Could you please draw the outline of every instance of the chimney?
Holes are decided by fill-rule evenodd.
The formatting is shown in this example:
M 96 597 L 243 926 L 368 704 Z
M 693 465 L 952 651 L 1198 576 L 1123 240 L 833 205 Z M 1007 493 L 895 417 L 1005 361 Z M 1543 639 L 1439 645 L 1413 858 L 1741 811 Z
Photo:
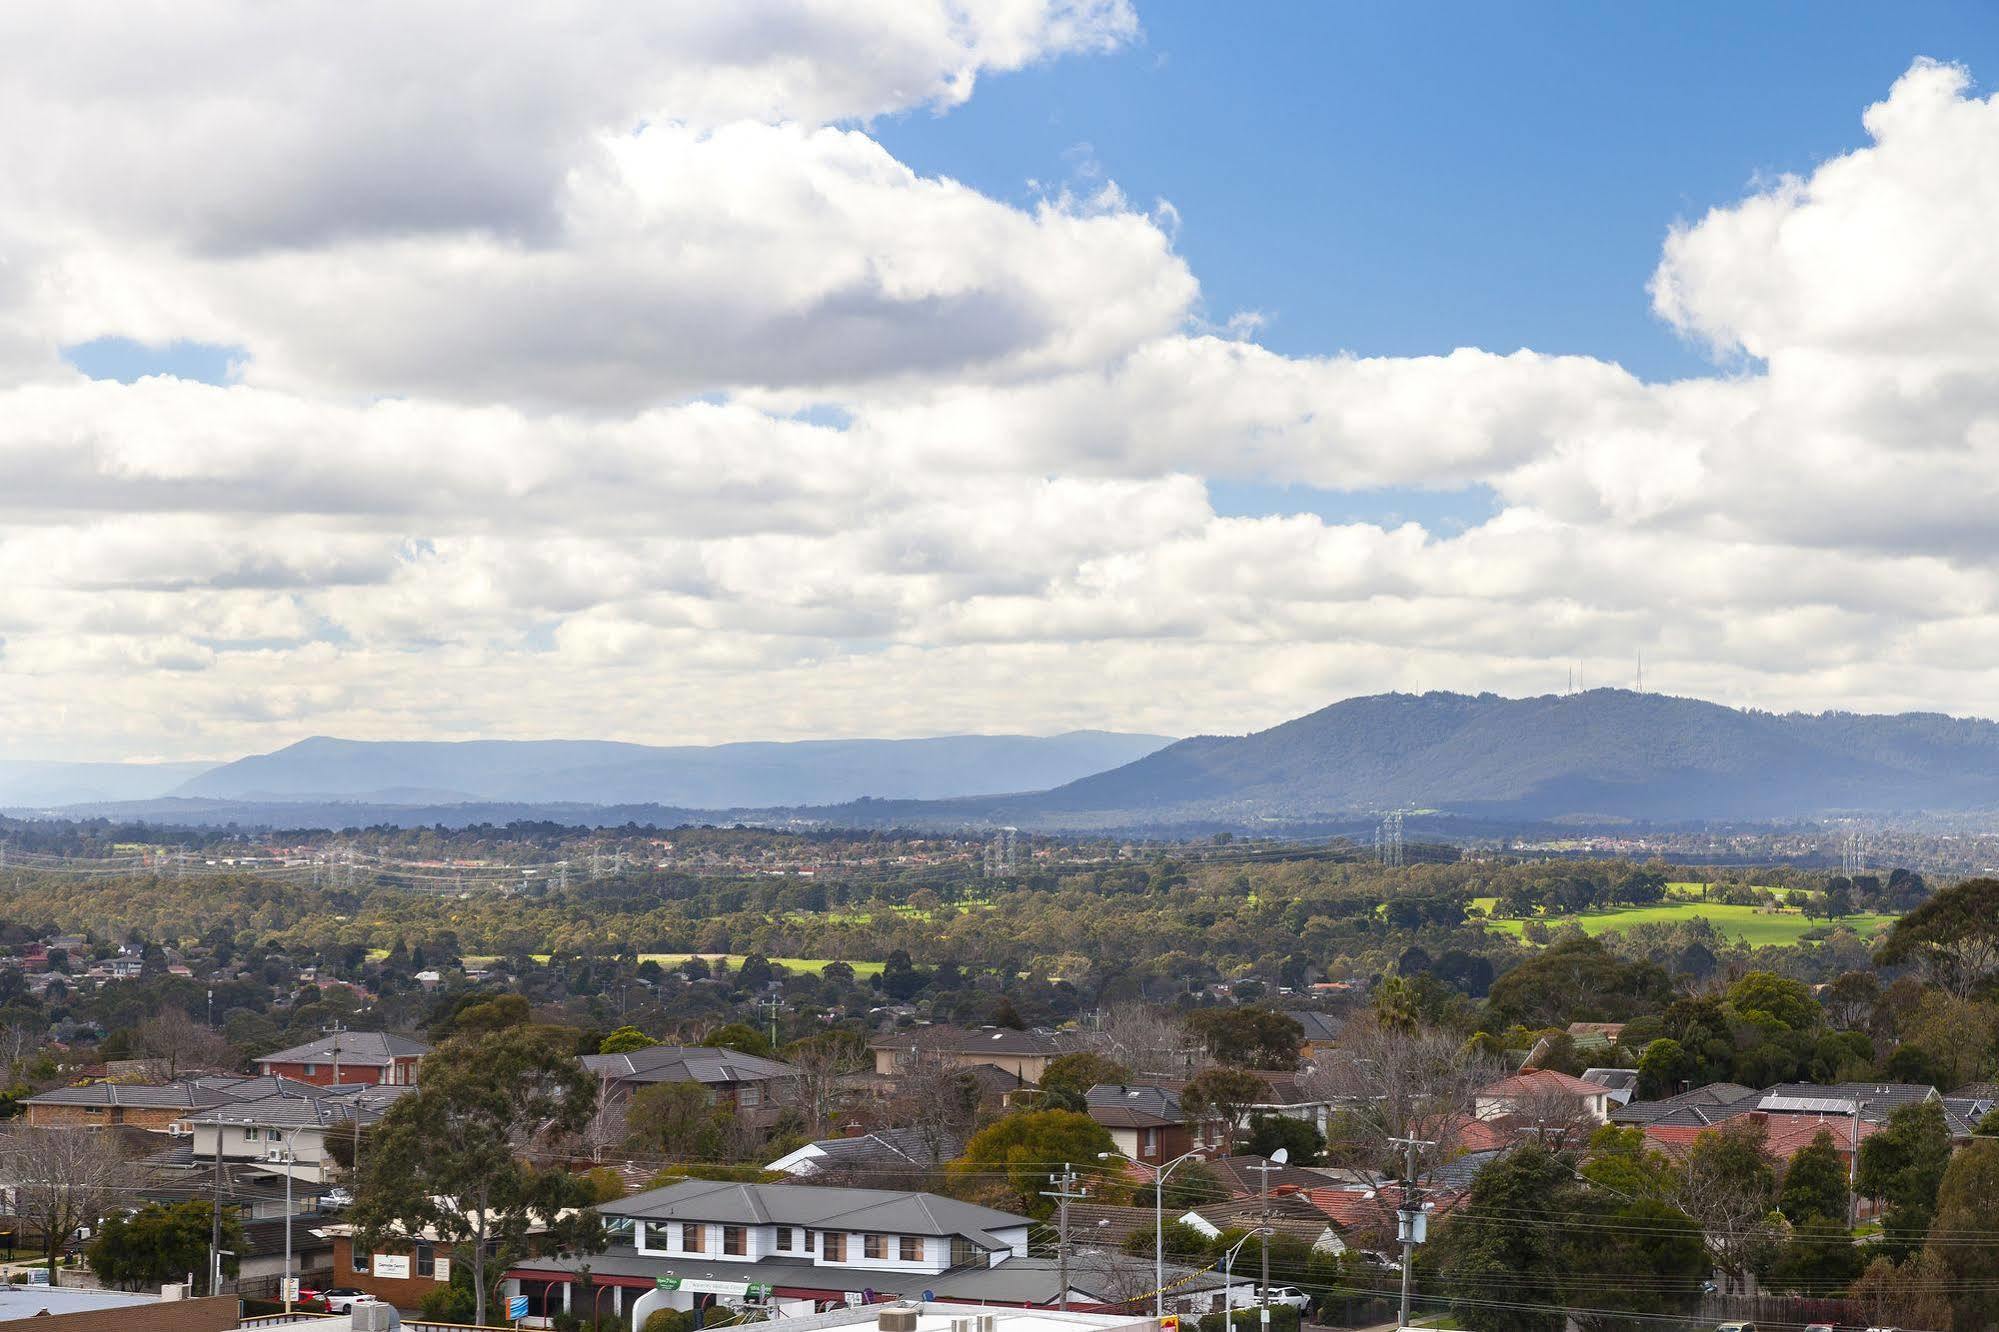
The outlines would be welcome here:
M 842 1126 L 842 1136 L 846 1138 L 857 1138 L 863 1136 L 865 1132 L 864 1126 L 857 1120 L 851 1120 Z
M 918 1313 L 916 1309 L 890 1306 L 882 1309 L 878 1316 L 878 1324 L 879 1332 L 915 1332 L 918 1324 Z

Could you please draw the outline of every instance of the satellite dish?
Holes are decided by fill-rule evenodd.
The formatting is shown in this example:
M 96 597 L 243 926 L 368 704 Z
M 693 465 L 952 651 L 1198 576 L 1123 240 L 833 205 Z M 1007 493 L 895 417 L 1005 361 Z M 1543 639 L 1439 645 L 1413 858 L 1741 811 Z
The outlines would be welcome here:
M 1273 1164 L 1280 1165 L 1288 1163 L 1288 1148 L 1280 1146 L 1274 1151 L 1269 1159 Z
M 922 1292 L 921 1297 L 922 1301 L 926 1303 L 935 1302 L 936 1298 L 934 1291 L 926 1289 Z

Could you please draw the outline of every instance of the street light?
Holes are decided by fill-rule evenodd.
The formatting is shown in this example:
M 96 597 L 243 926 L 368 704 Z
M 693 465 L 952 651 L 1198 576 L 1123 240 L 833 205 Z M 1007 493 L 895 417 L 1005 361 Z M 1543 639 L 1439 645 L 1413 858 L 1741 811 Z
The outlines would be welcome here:
M 1232 1284 L 1232 1265 L 1238 1253 L 1251 1238 L 1270 1235 L 1275 1232 L 1271 1227 L 1263 1226 L 1247 1231 L 1225 1254 L 1223 1263 L 1225 1276 L 1224 1307 L 1224 1327 L 1227 1332 L 1232 1332 L 1233 1327 Z M 1266 1291 L 1263 1298 L 1266 1308 L 1268 1295 Z
M 1199 1151 L 1190 1151 L 1160 1166 L 1151 1166 L 1124 1153 L 1114 1151 L 1097 1153 L 1100 1160 L 1123 1159 L 1149 1172 L 1154 1184 L 1155 1206 L 1155 1318 L 1164 1317 L 1163 1298 L 1163 1193 L 1166 1181 L 1173 1169 L 1190 1160 L 1199 1159 Z
M 293 1168 L 296 1162 L 295 1147 L 295 1136 L 309 1125 L 302 1124 L 294 1127 L 285 1133 L 285 1179 L 286 1189 L 285 1212 L 285 1243 L 284 1264 L 281 1286 L 285 1313 L 290 1314 L 293 1302 Z

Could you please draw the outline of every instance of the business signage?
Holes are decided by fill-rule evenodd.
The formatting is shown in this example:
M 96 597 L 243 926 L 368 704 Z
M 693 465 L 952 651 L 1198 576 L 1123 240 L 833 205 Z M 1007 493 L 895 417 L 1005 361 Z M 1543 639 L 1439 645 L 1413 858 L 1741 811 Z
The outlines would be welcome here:
M 391 1279 L 409 1279 L 411 1275 L 411 1258 L 406 1255 L 397 1255 L 375 1254 L 373 1258 L 373 1275 L 380 1278 Z
M 727 1282 L 717 1280 L 663 1276 L 656 1279 L 656 1287 L 661 1290 L 698 1294 L 705 1294 L 742 1299 L 767 1299 L 773 1292 L 773 1287 L 764 1283 Z

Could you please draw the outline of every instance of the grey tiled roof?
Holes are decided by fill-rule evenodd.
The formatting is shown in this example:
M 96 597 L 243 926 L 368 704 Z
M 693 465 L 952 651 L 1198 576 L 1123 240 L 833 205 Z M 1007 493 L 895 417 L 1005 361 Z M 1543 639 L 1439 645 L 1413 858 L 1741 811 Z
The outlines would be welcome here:
M 54 1089 L 29 1098 L 25 1104 L 99 1107 L 203 1109 L 228 1102 L 231 1098 L 221 1092 L 201 1087 L 189 1081 L 165 1084 L 133 1084 L 99 1083 Z
M 871 1049 L 897 1051 L 912 1049 L 967 1054 L 1011 1056 L 1055 1056 L 1085 1049 L 1085 1041 L 1079 1033 L 1044 1030 L 1025 1030 L 1003 1027 L 966 1028 L 942 1023 L 898 1029 L 870 1041 Z
M 949 1136 L 939 1137 L 919 1128 L 889 1128 L 856 1136 L 825 1139 L 810 1144 L 821 1154 L 815 1165 L 822 1169 L 832 1169 L 844 1166 L 932 1167 L 956 1157 L 962 1149 L 962 1144 Z
M 417 1040 L 384 1032 L 343 1031 L 300 1045 L 259 1057 L 258 1063 L 333 1063 L 337 1044 L 338 1062 L 345 1065 L 382 1067 L 389 1065 L 394 1059 L 420 1057 L 429 1053 L 431 1047 Z
M 1093 1120 L 1108 1127 L 1156 1127 L 1185 1123 L 1187 1118 L 1178 1095 L 1164 1087 L 1141 1085 L 1099 1084 L 1086 1092 L 1086 1111 Z
M 583 1056 L 582 1063 L 601 1078 L 628 1083 L 694 1082 L 712 1085 L 755 1083 L 800 1076 L 800 1069 L 778 1061 L 718 1047 L 660 1045 L 626 1053 Z
M 1611 1112 L 1611 1121 L 1621 1124 L 1681 1123 L 1716 1123 L 1733 1112 L 1751 1110 L 1762 1094 L 1755 1089 L 1738 1084 L 1724 1082 L 1704 1085 L 1670 1097 L 1644 1101 L 1634 1101 Z
M 1303 1039 L 1308 1042 L 1323 1043 L 1335 1040 L 1344 1024 L 1342 1020 L 1316 1010 L 1294 1009 L 1284 1011 L 1284 1015 L 1298 1022 L 1303 1029 Z
M 193 1123 L 282 1127 L 305 1126 L 324 1126 L 353 1120 L 370 1124 L 380 1117 L 382 1110 L 343 1097 L 327 1096 L 314 1097 L 294 1094 L 274 1094 L 254 1100 L 226 1104 L 191 1116 Z
M 689 1180 L 602 1206 L 605 1215 L 649 1220 L 679 1220 L 745 1224 L 780 1224 L 938 1236 L 962 1235 L 982 1244 L 993 1244 L 989 1231 L 1031 1225 L 1027 1218 L 927 1193 L 785 1184 L 748 1184 Z

